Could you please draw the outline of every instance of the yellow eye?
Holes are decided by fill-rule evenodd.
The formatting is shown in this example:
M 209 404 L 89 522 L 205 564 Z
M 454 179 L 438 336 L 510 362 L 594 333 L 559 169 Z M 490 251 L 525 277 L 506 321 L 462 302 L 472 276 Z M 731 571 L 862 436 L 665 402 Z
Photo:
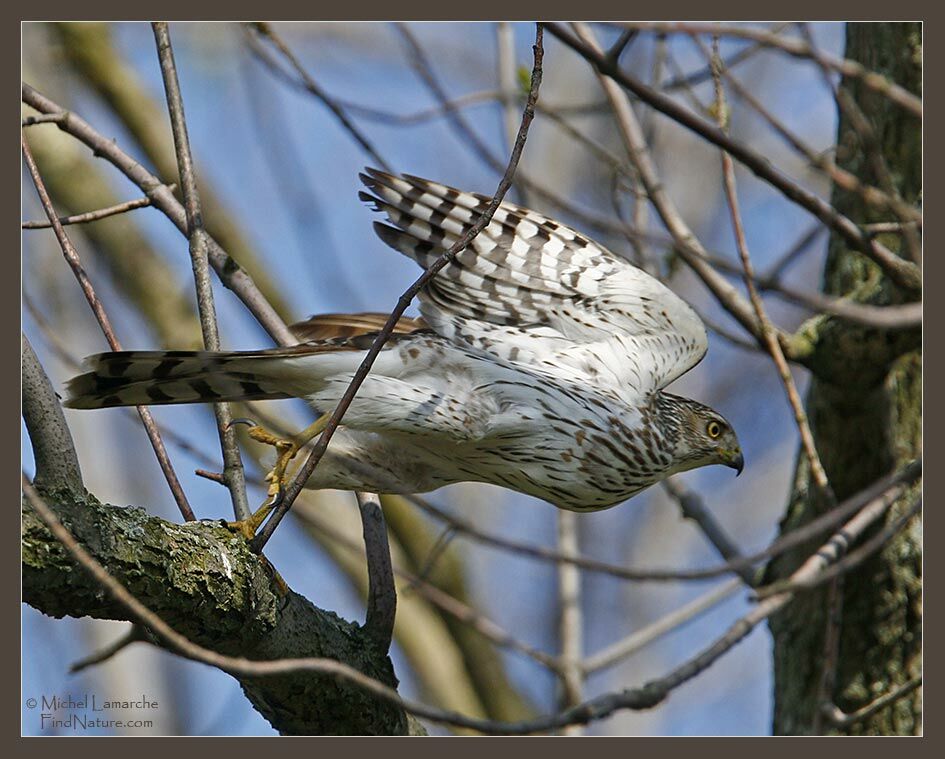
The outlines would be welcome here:
M 709 437 L 713 439 L 717 439 L 721 435 L 722 431 L 722 427 L 717 421 L 712 421 L 708 423 L 706 428 L 706 432 Z

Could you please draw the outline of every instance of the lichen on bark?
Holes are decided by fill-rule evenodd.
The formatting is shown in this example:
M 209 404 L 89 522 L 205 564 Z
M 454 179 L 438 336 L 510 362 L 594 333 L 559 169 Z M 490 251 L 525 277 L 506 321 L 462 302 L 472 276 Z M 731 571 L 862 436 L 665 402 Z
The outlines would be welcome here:
M 172 523 L 149 515 L 143 509 L 102 504 L 90 495 L 78 498 L 73 491 L 48 489 L 41 493 L 62 521 L 93 556 L 137 598 L 187 639 L 223 654 L 264 661 L 285 658 L 326 657 L 341 661 L 394 688 L 398 684 L 387 652 L 379 651 L 358 625 L 319 608 L 292 591 L 282 590 L 269 563 L 250 552 L 245 541 L 217 522 Z M 409 724 L 404 711 L 332 676 L 300 672 L 286 675 L 238 678 L 249 701 L 276 729 L 285 734 L 403 734 L 423 728 Z M 76 563 L 24 501 L 22 509 L 23 600 L 48 615 L 130 620 L 129 612 L 104 591 L 87 572 Z
M 807 408 L 815 442 L 836 497 L 842 501 L 885 474 L 921 456 L 921 333 L 919 329 L 894 332 L 856 326 L 823 314 L 806 323 L 800 333 L 814 345 Z M 921 674 L 921 519 L 919 515 L 882 550 L 844 577 L 835 686 L 826 696 L 845 712 L 853 712 Z M 815 730 L 827 620 L 826 589 L 804 594 L 769 622 L 774 641 L 775 705 L 773 728 L 777 734 L 805 734 Z M 917 206 L 921 200 L 921 122 L 854 78 L 841 83 L 870 120 L 893 186 L 903 200 Z M 847 56 L 918 94 L 921 80 L 921 27 L 917 24 L 847 24 Z M 835 236 L 831 239 L 824 274 L 823 292 L 876 306 L 914 301 L 917 295 L 899 290 L 874 263 Z M 921 690 L 917 690 L 871 716 L 842 728 L 823 721 L 823 732 L 862 734 L 915 734 L 921 730 Z M 837 163 L 868 184 L 883 186 L 875 161 L 847 113 L 840 111 Z M 784 533 L 808 521 L 822 508 L 804 456 L 798 456 L 794 487 L 780 530 Z M 855 194 L 834 190 L 833 203 L 838 210 L 861 224 L 889 220 L 889 213 L 868 206 Z M 768 568 L 768 579 L 787 576 L 816 545 L 807 545 L 774 560 Z M 886 520 L 893 520 L 916 501 L 919 485 L 914 486 L 890 508 Z M 889 234 L 882 242 L 902 255 L 901 236 Z

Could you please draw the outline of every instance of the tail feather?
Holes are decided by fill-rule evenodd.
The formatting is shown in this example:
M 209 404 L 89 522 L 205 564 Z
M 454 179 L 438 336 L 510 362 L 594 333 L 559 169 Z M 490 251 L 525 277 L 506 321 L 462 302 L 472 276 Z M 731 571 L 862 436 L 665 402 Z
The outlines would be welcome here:
M 189 351 L 124 351 L 93 356 L 86 360 L 87 372 L 68 380 L 66 407 L 84 409 L 137 405 L 150 405 L 289 398 L 294 396 L 286 380 L 274 372 L 280 359 L 261 353 L 220 353 Z

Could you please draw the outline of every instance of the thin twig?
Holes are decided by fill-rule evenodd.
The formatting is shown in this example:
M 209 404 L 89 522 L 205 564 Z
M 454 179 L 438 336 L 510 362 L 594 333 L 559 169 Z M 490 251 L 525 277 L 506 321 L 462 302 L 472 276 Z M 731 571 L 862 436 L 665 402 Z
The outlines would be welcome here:
M 693 620 L 731 596 L 745 585 L 740 578 L 732 578 L 651 624 L 633 633 L 584 660 L 581 667 L 588 675 L 606 668 L 632 655 L 659 638 Z
M 815 445 L 806 414 L 774 327 L 770 322 L 755 284 L 755 275 L 748 248 L 738 203 L 734 166 L 732 159 L 724 149 L 721 154 L 724 187 L 737 247 L 744 271 L 744 279 L 751 303 L 762 332 L 762 336 L 778 372 L 794 414 L 804 451 L 809 463 L 814 481 L 831 504 L 834 499 L 828 479 Z M 714 67 L 714 80 L 716 96 L 716 112 L 720 130 L 725 131 L 727 125 L 725 115 L 727 107 L 721 79 L 721 63 L 715 37 L 712 59 Z
M 97 296 L 93 286 L 82 265 L 77 252 L 59 220 L 25 136 L 21 135 L 21 147 L 26 163 L 44 209 L 56 236 L 65 259 L 71 268 L 112 351 L 121 351 L 121 346 L 103 306 Z M 166 449 L 149 409 L 144 406 L 136 406 L 137 410 L 163 473 L 179 509 L 185 520 L 193 522 L 196 518 L 168 456 Z
M 829 314 L 850 322 L 886 330 L 897 330 L 910 329 L 920 326 L 922 322 L 922 303 L 918 302 L 881 306 L 859 303 L 844 297 L 831 297 L 818 292 L 802 292 L 782 284 L 769 275 L 758 275 L 753 272 L 752 277 L 757 288 L 761 291 L 770 292 L 785 300 L 821 313 Z M 734 264 L 727 259 L 718 255 L 706 254 L 706 260 L 725 274 L 735 275 L 744 280 L 745 273 L 743 266 Z
M 59 222 L 64 226 L 91 222 L 152 205 L 152 198 L 144 197 L 97 210 L 71 216 L 59 217 Z M 25 230 L 46 229 L 53 227 L 50 221 L 28 221 L 21 224 L 21 228 Z M 167 186 L 172 192 L 176 185 L 172 184 Z
M 335 431 L 383 346 L 389 338 L 397 322 L 418 292 L 467 245 L 491 220 L 509 187 L 527 138 L 528 129 L 534 114 L 534 103 L 538 96 L 542 72 L 542 24 L 537 24 L 536 41 L 534 48 L 534 61 L 530 93 L 523 112 L 522 123 L 505 172 L 489 206 L 461 239 L 435 261 L 402 295 L 362 361 L 304 464 L 295 478 L 286 489 L 273 514 L 253 540 L 254 550 L 260 551 L 291 506 L 322 457 Z
M 666 91 L 695 86 L 711 79 L 711 65 L 707 65 L 699 70 L 665 81 L 659 89 Z M 758 41 L 748 45 L 724 60 L 725 69 L 729 69 L 753 57 L 758 53 L 766 50 L 769 46 Z M 770 34 L 778 34 L 789 25 L 786 21 L 776 25 L 769 30 Z M 666 32 L 659 32 L 661 36 L 665 38 Z
M 152 199 L 152 203 L 186 236 L 188 230 L 186 212 L 183 206 L 161 180 L 146 169 L 140 162 L 123 151 L 115 140 L 107 138 L 74 113 L 66 110 L 28 84 L 22 83 L 22 101 L 43 113 L 55 113 L 62 117 L 58 122 L 59 128 L 89 147 L 94 155 L 110 162 Z M 224 285 L 234 292 L 260 324 L 279 345 L 288 346 L 297 342 L 279 315 L 258 289 L 247 272 L 212 238 L 208 238 L 208 259 Z
M 798 27 L 811 50 L 813 58 L 821 69 L 822 78 L 827 89 L 832 94 L 841 114 L 853 128 L 864 151 L 873 175 L 890 201 L 889 208 L 898 215 L 901 220 L 914 222 L 919 226 L 922 222 L 921 212 L 904 201 L 897 188 L 885 158 L 883 148 L 870 120 L 842 82 L 835 86 L 822 53 L 815 43 L 808 24 L 799 22 Z M 921 266 L 921 243 L 915 227 L 911 226 L 904 229 L 903 238 L 911 260 Z
M 346 130 L 374 161 L 388 172 L 392 170 L 390 166 L 380 155 L 368 139 L 349 118 L 340 104 L 326 93 L 324 89 L 315 82 L 288 46 L 267 22 L 259 22 L 248 25 L 271 43 L 289 63 L 295 71 L 305 89 L 321 101 L 332 113 Z
M 548 183 L 535 181 L 523 171 L 517 172 L 514 179 L 515 186 L 523 188 L 537 197 L 551 204 L 556 208 L 580 220 L 586 227 L 607 233 L 621 233 L 621 227 L 608 218 L 587 211 L 576 206 L 568 199 L 548 189 Z M 442 105 L 449 101 L 448 93 L 438 78 L 436 69 L 409 28 L 403 24 L 397 24 L 395 28 L 407 45 L 411 64 L 430 92 Z M 477 133 L 459 111 L 448 111 L 448 122 L 459 138 L 468 144 L 475 155 L 493 171 L 504 172 L 506 166 L 502 159 L 493 153 L 487 144 Z
M 581 666 L 583 655 L 583 617 L 581 605 L 581 578 L 579 568 L 572 563 L 560 563 L 557 568 L 558 584 L 560 659 L 562 666 L 560 677 L 562 691 L 559 703 L 562 709 L 575 706 L 583 700 L 583 689 L 584 673 Z M 579 516 L 573 512 L 561 510 L 556 513 L 558 549 L 564 555 L 577 555 L 579 550 Z M 576 726 L 570 726 L 562 732 L 569 735 L 577 735 L 582 731 Z
M 678 253 L 709 288 L 718 300 L 761 345 L 760 328 L 750 306 L 727 280 L 709 265 L 706 251 L 686 223 L 661 183 L 645 141 L 642 129 L 626 94 L 615 81 L 598 71 L 598 80 L 613 111 L 619 133 L 628 157 L 633 165 L 650 200 L 673 239 Z M 575 24 L 577 33 L 592 55 L 598 54 L 601 48 L 586 24 Z M 782 334 L 781 339 L 790 345 L 790 337 Z
M 806 60 L 814 59 L 814 51 L 802 40 L 786 37 L 749 26 L 681 22 L 621 22 L 622 27 L 661 33 L 704 34 L 749 39 L 767 47 L 776 48 L 794 57 Z M 878 73 L 867 68 L 855 60 L 845 59 L 822 53 L 822 60 L 824 64 L 848 77 L 860 79 L 865 86 L 881 94 L 918 118 L 922 118 L 922 100 L 910 92 Z
M 734 92 L 762 117 L 789 146 L 806 159 L 811 166 L 825 173 L 835 185 L 845 190 L 856 194 L 868 204 L 880 209 L 888 209 L 895 212 L 903 218 L 917 223 L 921 222 L 921 212 L 904 202 L 895 192 L 884 191 L 863 182 L 853 174 L 838 166 L 822 151 L 816 151 L 805 143 L 755 97 L 750 90 L 728 71 L 722 67 L 721 74 Z M 711 51 L 696 34 L 690 37 L 711 64 L 713 59 Z
M 218 352 L 221 346 L 209 268 L 206 232 L 204 228 L 199 195 L 197 189 L 194 164 L 190 147 L 182 99 L 167 22 L 156 22 L 152 24 L 166 94 L 187 220 L 187 234 L 196 290 L 198 310 L 205 349 Z M 217 423 L 224 464 L 223 474 L 230 493 L 236 520 L 245 520 L 251 515 L 246 492 L 243 466 L 228 403 L 214 403 L 213 408 Z
M 110 659 L 135 642 L 148 641 L 146 634 L 139 624 L 132 623 L 130 629 L 122 636 L 110 644 L 98 651 L 73 663 L 69 668 L 70 674 L 74 674 L 93 666 L 100 664 Z
M 824 704 L 823 711 L 833 726 L 840 727 L 848 727 L 871 716 L 894 703 L 912 692 L 922 685 L 922 676 L 920 675 L 878 698 L 869 704 L 851 713 L 845 713 L 834 704 Z

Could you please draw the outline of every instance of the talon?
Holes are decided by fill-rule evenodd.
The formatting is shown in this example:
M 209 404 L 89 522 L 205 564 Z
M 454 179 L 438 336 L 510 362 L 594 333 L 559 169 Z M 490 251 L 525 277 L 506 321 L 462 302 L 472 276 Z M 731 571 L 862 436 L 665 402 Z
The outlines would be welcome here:
M 242 520 L 225 522 L 225 526 L 229 529 L 242 535 L 248 542 L 252 540 L 260 527 L 265 521 L 270 512 L 281 500 L 281 498 L 263 504 L 260 508 L 249 517 Z
M 256 441 L 275 447 L 277 451 L 277 459 L 271 471 L 265 476 L 265 480 L 269 482 L 268 495 L 273 499 L 270 505 L 281 501 L 285 485 L 286 472 L 289 465 L 304 445 L 322 432 L 329 418 L 329 414 L 324 414 L 311 425 L 301 432 L 289 439 L 285 439 L 274 434 L 257 425 L 253 425 L 248 431 L 249 436 Z
M 231 420 L 228 424 L 226 428 L 227 430 L 239 424 L 244 424 L 250 427 L 256 427 L 257 423 L 253 420 L 249 418 L 236 418 Z

